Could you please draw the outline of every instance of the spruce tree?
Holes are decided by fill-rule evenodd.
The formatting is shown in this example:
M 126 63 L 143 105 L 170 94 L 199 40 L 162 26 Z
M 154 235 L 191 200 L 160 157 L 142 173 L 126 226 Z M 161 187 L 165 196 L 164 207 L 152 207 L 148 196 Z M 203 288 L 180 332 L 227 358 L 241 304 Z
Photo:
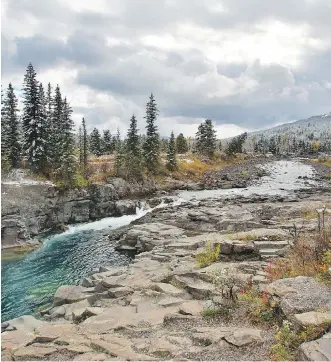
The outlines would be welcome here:
M 176 149 L 176 144 L 174 134 L 172 130 L 171 136 L 169 142 L 167 154 L 167 168 L 171 171 L 175 171 L 173 170 L 177 169 Z
M 160 142 L 159 135 L 157 131 L 157 127 L 155 123 L 159 112 L 154 98 L 153 93 L 151 93 L 150 99 L 146 106 L 146 114 L 145 118 L 147 123 L 146 128 L 146 140 L 143 146 L 143 152 L 145 164 L 147 168 L 150 172 L 155 174 L 158 172 L 160 164 Z
M 127 133 L 126 147 L 125 164 L 128 178 L 138 179 L 142 179 L 142 173 L 141 154 L 137 124 L 137 120 L 133 114 L 130 121 L 130 126 Z
M 176 145 L 177 151 L 180 155 L 181 154 L 188 152 L 188 144 L 186 139 L 183 134 L 184 133 L 180 133 L 177 137 L 176 140 Z
M 53 121 L 53 105 L 52 92 L 52 88 L 50 83 L 48 83 L 47 91 L 46 96 L 46 123 L 45 127 L 47 131 L 46 134 L 46 152 L 45 150 L 47 161 L 47 167 L 49 172 L 53 167 L 52 163 L 54 159 L 54 151 L 56 148 L 56 138 L 57 130 L 54 126 Z
M 116 143 L 114 171 L 115 176 L 120 177 L 126 176 L 125 175 L 124 169 L 125 165 L 125 142 L 121 142 L 118 138 Z
M 101 136 L 99 130 L 96 128 L 94 128 L 91 133 L 90 138 L 90 149 L 92 153 L 96 156 L 101 156 L 102 152 L 101 147 Z
M 62 127 L 63 109 L 63 105 L 61 93 L 59 86 L 57 85 L 55 89 L 55 94 L 52 100 L 52 126 L 51 130 L 52 136 L 52 141 L 50 147 L 50 158 L 53 170 L 57 169 L 61 166 L 60 161 L 61 163 L 62 145 Z
M 109 130 L 104 130 L 103 133 L 102 143 L 103 145 L 103 153 L 106 154 L 111 154 L 112 152 L 112 138 L 111 134 Z
M 216 132 L 213 125 L 211 120 L 206 118 L 205 122 L 200 124 L 198 128 L 198 132 L 196 134 L 196 151 L 201 154 L 206 156 L 211 157 L 213 156 L 215 151 L 216 151 Z
M 18 113 L 18 102 L 11 83 L 9 83 L 5 99 L 4 100 L 2 111 L 2 124 L 3 130 L 2 134 L 3 138 L 2 140 L 5 154 L 10 166 L 14 168 L 19 167 L 19 162 L 21 149 L 20 138 L 20 125 Z
M 83 161 L 84 171 L 86 170 L 88 158 L 88 137 L 86 127 L 85 119 L 83 117 L 82 122 L 82 143 Z
M 39 129 L 41 125 L 37 122 L 38 106 L 38 83 L 36 77 L 36 73 L 31 63 L 29 63 L 24 79 L 23 88 L 23 121 L 23 149 L 28 159 L 28 162 L 32 170 L 39 171 L 42 162 L 39 158 L 42 154 L 42 149 L 44 146 L 44 140 L 40 138 L 42 133 Z
M 78 140 L 79 156 L 79 163 L 80 167 L 83 167 L 84 162 L 83 151 L 83 139 L 82 132 L 82 128 L 80 125 L 78 133 Z
M 38 133 L 39 145 L 35 150 L 35 156 L 38 161 L 37 165 L 37 169 L 41 172 L 45 172 L 47 165 L 46 148 L 47 150 L 48 131 L 46 127 L 47 123 L 46 97 L 45 96 L 44 89 L 42 83 L 39 84 L 37 99 L 37 109 L 36 120 L 38 128 L 37 129 Z
M 77 163 L 74 154 L 75 141 L 74 140 L 74 123 L 71 116 L 72 114 L 72 110 L 66 98 L 62 99 L 62 126 L 60 130 L 61 147 L 60 156 L 60 166 L 59 171 L 61 179 L 65 186 L 71 186 L 73 183 L 76 170 Z
M 10 166 L 8 162 L 7 154 L 8 146 L 8 123 L 5 110 L 5 105 L 4 107 L 5 102 L 5 98 L 2 86 L 1 87 L 1 161 L 2 169 L 6 169 L 5 168 Z

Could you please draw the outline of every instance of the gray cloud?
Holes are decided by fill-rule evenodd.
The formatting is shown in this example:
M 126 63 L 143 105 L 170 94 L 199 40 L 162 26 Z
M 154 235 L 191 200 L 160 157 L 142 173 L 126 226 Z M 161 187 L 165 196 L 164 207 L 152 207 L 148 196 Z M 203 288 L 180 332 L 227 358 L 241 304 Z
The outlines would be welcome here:
M 56 69 L 63 64 L 78 72 L 71 89 L 82 86 L 97 94 L 106 93 L 117 101 L 109 105 L 106 100 L 104 106 L 91 102 L 74 108 L 79 113 L 88 114 L 94 124 L 103 125 L 116 117 L 128 124 L 129 112 L 142 112 L 150 92 L 154 91 L 163 116 L 172 118 L 174 126 L 177 118 L 182 117 L 182 122 L 195 123 L 197 118 L 212 118 L 218 123 L 232 123 L 247 127 L 254 128 L 282 121 L 291 120 L 329 111 L 330 88 L 325 85 L 330 82 L 331 50 L 330 0 L 280 0 L 272 3 L 262 0 L 222 0 L 190 0 L 145 0 L 105 2 L 105 7 L 101 9 L 74 11 L 65 2 L 58 0 L 47 2 L 40 0 L 6 0 L 2 16 L 8 26 L 3 29 L 2 42 L 2 73 L 6 81 L 19 72 L 22 76 L 27 63 L 31 61 L 38 72 Z M 275 62 L 267 64 L 260 62 L 258 53 L 254 62 L 243 57 L 235 62 L 226 61 L 228 54 L 214 61 L 209 55 L 207 47 L 211 37 L 238 33 L 262 36 L 265 30 L 257 29 L 255 25 L 268 20 L 277 20 L 291 27 L 302 26 L 307 32 L 296 55 L 299 65 L 293 67 Z M 189 24 L 197 27 L 192 39 L 206 32 L 205 41 L 197 42 L 193 41 L 174 46 L 156 42 L 146 45 L 142 36 L 172 36 L 175 43 L 181 36 L 178 25 Z M 232 46 L 235 55 L 241 49 L 234 39 Z M 225 11 L 215 11 L 215 5 L 222 5 Z M 10 23 L 18 24 L 18 29 L 10 29 Z M 213 44 L 217 52 L 217 40 Z

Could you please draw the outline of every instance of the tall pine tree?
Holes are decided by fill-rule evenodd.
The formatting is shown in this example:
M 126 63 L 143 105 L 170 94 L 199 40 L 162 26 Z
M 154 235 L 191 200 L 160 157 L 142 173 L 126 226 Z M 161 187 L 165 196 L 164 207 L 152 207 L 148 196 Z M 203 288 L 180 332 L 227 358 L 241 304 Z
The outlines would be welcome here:
M 103 133 L 102 143 L 103 145 L 103 153 L 106 154 L 111 154 L 112 152 L 112 138 L 111 134 L 109 130 L 104 130 Z
M 24 107 L 23 108 L 23 148 L 28 160 L 28 162 L 32 170 L 39 171 L 43 163 L 43 148 L 46 142 L 41 138 L 43 133 L 39 128 L 43 126 L 37 119 L 39 102 L 38 97 L 38 83 L 36 77 L 36 73 L 31 63 L 29 63 L 24 79 L 23 88 L 23 93 L 24 97 L 23 102 Z
M 102 152 L 101 145 L 101 136 L 99 130 L 96 128 L 94 128 L 91 133 L 90 136 L 90 151 L 96 156 L 101 156 Z
M 174 134 L 172 130 L 171 136 L 169 142 L 167 154 L 167 165 L 166 163 L 167 168 L 171 171 L 173 171 L 178 168 L 177 167 L 176 150 L 176 144 Z
M 158 129 L 155 123 L 159 112 L 152 92 L 149 101 L 146 106 L 146 115 L 145 117 L 147 125 L 146 126 L 146 139 L 143 146 L 143 152 L 145 164 L 147 168 L 150 172 L 155 174 L 158 172 L 160 165 L 160 142 L 159 135 L 157 131 Z
M 186 139 L 183 134 L 184 133 L 180 133 L 177 137 L 176 140 L 176 145 L 177 151 L 180 155 L 181 154 L 188 152 L 188 144 Z
M 51 130 L 52 136 L 52 141 L 50 145 L 49 151 L 50 155 L 50 161 L 52 165 L 53 170 L 57 169 L 61 166 L 62 144 L 62 129 L 63 105 L 61 92 L 58 84 L 55 89 L 55 94 L 52 100 L 52 126 Z
M 9 83 L 6 94 L 3 104 L 2 112 L 2 128 L 3 126 L 2 135 L 2 140 L 5 154 L 10 166 L 15 168 L 19 166 L 20 154 L 21 150 L 20 137 L 20 125 L 18 113 L 18 102 L 11 83 Z
M 139 138 L 137 126 L 137 120 L 133 114 L 130 121 L 130 126 L 127 133 L 125 162 L 127 175 L 128 178 L 138 179 L 142 179 L 142 169 L 141 154 Z
M 85 119 L 83 117 L 82 122 L 82 145 L 83 159 L 84 171 L 86 170 L 88 157 L 88 137 L 86 127 Z
M 211 120 L 206 118 L 205 122 L 200 124 L 198 128 L 198 132 L 196 134 L 196 151 L 201 154 L 206 156 L 211 157 L 213 156 L 216 149 L 216 131 L 215 131 Z

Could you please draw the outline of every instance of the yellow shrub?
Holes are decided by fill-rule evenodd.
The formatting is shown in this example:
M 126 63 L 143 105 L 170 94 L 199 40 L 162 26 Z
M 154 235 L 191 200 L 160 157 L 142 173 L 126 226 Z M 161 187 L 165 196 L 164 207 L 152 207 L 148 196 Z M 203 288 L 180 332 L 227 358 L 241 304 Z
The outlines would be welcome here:
M 205 267 L 219 260 L 221 245 L 219 244 L 215 246 L 212 246 L 210 241 L 207 241 L 206 244 L 205 250 L 201 251 L 196 257 L 198 265 L 201 268 Z

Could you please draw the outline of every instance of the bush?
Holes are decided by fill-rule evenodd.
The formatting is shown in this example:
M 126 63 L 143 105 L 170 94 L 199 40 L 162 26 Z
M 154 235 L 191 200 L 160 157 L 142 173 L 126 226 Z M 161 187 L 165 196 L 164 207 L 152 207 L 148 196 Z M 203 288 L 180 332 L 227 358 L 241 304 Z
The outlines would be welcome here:
M 319 326 L 314 327 L 312 326 L 305 327 L 300 331 L 295 330 L 290 322 L 284 321 L 282 326 L 279 330 L 275 336 L 276 342 L 271 348 L 271 358 L 274 360 L 297 360 L 298 356 L 298 347 L 303 343 L 311 341 L 316 339 L 323 335 L 323 334 L 331 325 L 330 321 Z
M 206 244 L 205 250 L 201 251 L 196 257 L 198 265 L 201 268 L 205 267 L 219 260 L 220 250 L 221 247 L 220 244 L 216 245 L 217 246 L 212 246 L 210 241 L 207 241 Z
M 241 291 L 239 298 L 242 301 L 246 304 L 246 312 L 249 319 L 253 324 L 277 324 L 281 322 L 283 317 L 280 309 L 277 303 L 271 300 L 268 294 L 264 292 L 261 293 L 252 289 L 250 286 L 246 291 Z

